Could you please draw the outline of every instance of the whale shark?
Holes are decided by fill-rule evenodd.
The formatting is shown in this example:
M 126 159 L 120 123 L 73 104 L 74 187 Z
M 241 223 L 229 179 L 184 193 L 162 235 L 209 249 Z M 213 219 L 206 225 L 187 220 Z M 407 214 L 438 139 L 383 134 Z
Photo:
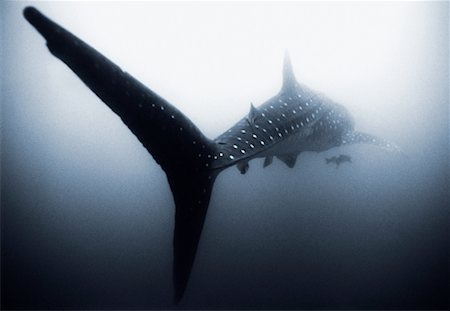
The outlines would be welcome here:
M 68 66 L 125 124 L 148 151 L 165 173 L 175 202 L 175 223 L 173 239 L 173 271 L 174 299 L 177 304 L 182 298 L 187 286 L 201 235 L 215 179 L 221 171 L 235 165 L 242 174 L 248 173 L 251 159 L 264 158 L 263 167 L 268 167 L 275 157 L 292 169 L 295 165 L 299 154 L 306 151 L 321 152 L 339 146 L 361 143 L 371 144 L 395 152 L 400 150 L 395 144 L 370 134 L 354 130 L 354 121 L 346 108 L 320 93 L 298 82 L 294 74 L 289 55 L 285 55 L 282 78 L 282 87 L 277 94 L 257 107 L 251 103 L 249 113 L 229 129 L 215 139 L 207 138 L 191 120 L 174 106 L 130 75 L 89 45 L 32 7 L 26 7 L 23 16 L 44 38 L 50 52 Z

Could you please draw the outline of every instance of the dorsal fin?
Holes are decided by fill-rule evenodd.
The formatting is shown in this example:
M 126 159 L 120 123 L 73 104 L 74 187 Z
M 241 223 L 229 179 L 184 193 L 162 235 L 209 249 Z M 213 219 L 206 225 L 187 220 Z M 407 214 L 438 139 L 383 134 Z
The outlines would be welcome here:
M 282 91 L 285 91 L 294 88 L 297 84 L 297 83 L 292 66 L 289 54 L 286 50 L 284 58 L 283 71 L 283 80 Z
M 251 103 L 250 110 L 248 114 L 247 119 L 250 125 L 254 125 L 255 123 L 255 121 L 258 115 L 258 109 L 254 107 L 253 103 Z

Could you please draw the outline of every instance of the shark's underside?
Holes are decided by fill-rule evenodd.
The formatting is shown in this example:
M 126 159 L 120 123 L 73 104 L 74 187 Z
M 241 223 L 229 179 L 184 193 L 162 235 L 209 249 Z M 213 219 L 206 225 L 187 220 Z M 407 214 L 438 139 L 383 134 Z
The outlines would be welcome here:
M 398 146 L 371 135 L 354 131 L 352 118 L 345 108 L 322 95 L 297 82 L 288 57 L 285 58 L 282 88 L 278 94 L 255 109 L 252 104 L 249 114 L 223 134 L 213 140 L 208 139 L 189 119 L 176 108 L 114 64 L 94 49 L 66 30 L 47 18 L 34 8 L 29 7 L 24 10 L 25 18 L 43 35 L 52 54 L 63 61 L 97 96 L 115 112 L 136 136 L 165 172 L 173 195 L 176 208 L 174 238 L 174 271 L 175 299 L 179 302 L 185 290 L 197 249 L 215 178 L 221 171 L 236 164 L 241 173 L 247 172 L 249 160 L 259 157 L 265 158 L 264 167 L 268 166 L 276 156 L 290 167 L 294 167 L 298 154 L 304 151 L 323 151 L 337 146 L 356 143 L 370 143 L 392 151 L 398 151 Z

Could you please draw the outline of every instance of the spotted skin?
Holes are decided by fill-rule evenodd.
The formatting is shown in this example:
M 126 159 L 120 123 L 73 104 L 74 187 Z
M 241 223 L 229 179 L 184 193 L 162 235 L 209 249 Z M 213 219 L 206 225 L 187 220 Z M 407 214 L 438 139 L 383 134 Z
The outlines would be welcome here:
M 288 57 L 286 57 L 283 76 L 284 80 L 282 89 L 278 94 L 255 109 L 252 105 L 250 113 L 231 128 L 214 140 L 219 145 L 218 152 L 213 157 L 212 167 L 225 167 L 241 161 L 248 161 L 254 158 L 263 157 L 293 158 L 303 151 L 323 151 L 341 145 L 344 136 L 349 137 L 348 142 L 350 142 L 350 135 L 353 131 L 353 121 L 347 110 L 341 105 L 301 84 L 296 81 Z M 294 167 L 291 160 L 284 162 L 290 167 Z M 248 122 L 250 114 L 253 122 Z

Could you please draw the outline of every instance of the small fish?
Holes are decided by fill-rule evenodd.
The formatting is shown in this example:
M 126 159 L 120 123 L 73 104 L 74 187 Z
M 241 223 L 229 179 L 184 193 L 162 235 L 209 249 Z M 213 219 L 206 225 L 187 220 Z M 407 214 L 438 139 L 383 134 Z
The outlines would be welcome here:
M 351 157 L 347 155 L 342 155 L 342 154 L 338 156 L 334 156 L 330 158 L 325 158 L 326 164 L 334 163 L 336 164 L 336 168 L 338 168 L 341 163 L 347 162 L 352 163 Z

